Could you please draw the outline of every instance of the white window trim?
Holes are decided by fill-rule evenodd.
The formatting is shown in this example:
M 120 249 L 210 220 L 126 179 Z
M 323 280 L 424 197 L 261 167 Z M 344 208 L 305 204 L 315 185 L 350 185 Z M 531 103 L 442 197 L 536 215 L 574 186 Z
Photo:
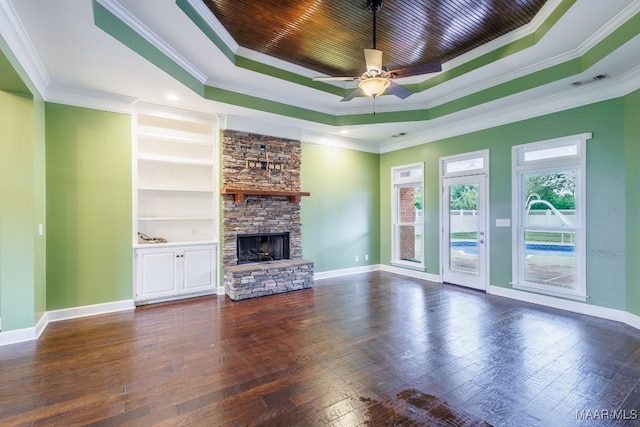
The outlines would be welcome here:
M 592 138 L 591 132 L 520 145 L 512 146 L 512 219 L 513 223 L 512 232 L 512 284 L 514 288 L 548 295 L 583 301 L 588 299 L 586 288 L 586 154 L 586 141 Z M 521 230 L 523 219 L 522 211 L 523 191 L 522 177 L 524 172 L 546 171 L 570 168 L 577 169 L 579 178 L 576 184 L 577 203 L 576 209 L 580 214 L 576 221 L 575 268 L 575 289 L 562 290 L 541 284 L 527 282 L 523 280 L 524 274 L 521 253 L 521 247 L 523 236 Z M 529 149 L 540 149 L 550 147 L 561 146 L 571 141 L 577 141 L 578 151 L 576 155 L 559 158 L 529 161 L 525 163 L 520 161 L 522 153 Z
M 487 149 L 477 151 L 442 157 L 440 159 L 440 184 L 442 184 L 442 179 L 446 178 L 484 174 L 489 175 L 489 150 Z M 466 160 L 474 159 L 477 158 L 483 158 L 483 167 L 471 170 L 448 173 L 445 171 L 448 163 L 456 162 Z
M 425 271 L 425 236 L 424 200 L 425 196 L 424 177 L 424 162 L 419 162 L 393 167 L 391 169 L 391 193 L 392 201 L 391 205 L 392 210 L 391 221 L 391 257 L 390 264 L 396 266 L 421 271 Z M 422 188 L 423 194 L 423 214 L 421 226 L 422 243 L 420 263 L 402 260 L 397 257 L 399 251 L 398 244 L 397 227 L 396 229 L 398 212 L 396 188 L 402 186 L 416 184 L 419 183 Z M 397 172 L 407 170 L 415 169 L 420 168 L 422 172 L 420 177 L 395 178 Z

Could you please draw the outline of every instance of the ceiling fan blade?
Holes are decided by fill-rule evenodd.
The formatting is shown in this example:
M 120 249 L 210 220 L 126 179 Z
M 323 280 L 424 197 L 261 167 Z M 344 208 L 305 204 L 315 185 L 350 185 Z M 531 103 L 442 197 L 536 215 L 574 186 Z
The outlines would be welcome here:
M 378 73 L 382 71 L 382 56 L 383 52 L 381 50 L 373 49 L 364 49 L 365 59 L 367 71 L 371 71 L 373 69 L 377 70 Z
M 352 81 L 357 79 L 359 77 L 316 77 L 311 80 L 315 81 Z
M 413 66 L 398 69 L 390 71 L 389 74 L 393 75 L 396 78 L 408 77 L 417 75 L 433 73 L 442 71 L 442 67 L 440 62 L 432 62 L 429 63 Z
M 344 102 L 352 100 L 355 97 L 359 95 L 363 95 L 363 93 L 362 89 L 358 87 L 359 88 L 357 88 L 342 99 L 341 100 L 340 102 Z
M 390 85 L 386 91 L 402 99 L 404 99 L 408 97 L 414 93 L 404 87 L 392 81 L 390 81 Z

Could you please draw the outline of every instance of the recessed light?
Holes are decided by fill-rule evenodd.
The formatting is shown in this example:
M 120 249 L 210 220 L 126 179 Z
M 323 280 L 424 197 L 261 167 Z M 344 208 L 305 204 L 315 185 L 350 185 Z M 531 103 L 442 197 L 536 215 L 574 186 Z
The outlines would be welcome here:
M 347 129 L 343 129 L 339 132 L 342 134 L 348 134 L 349 132 L 349 130 Z
M 179 99 L 177 95 L 173 94 L 167 94 L 165 98 L 171 101 L 177 101 Z

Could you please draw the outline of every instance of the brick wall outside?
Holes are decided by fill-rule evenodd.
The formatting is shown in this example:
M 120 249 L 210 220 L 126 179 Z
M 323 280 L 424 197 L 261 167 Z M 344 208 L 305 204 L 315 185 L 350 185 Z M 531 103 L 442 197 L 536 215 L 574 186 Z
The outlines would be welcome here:
M 403 222 L 411 223 L 415 222 L 415 191 L 413 187 L 406 187 L 404 188 L 400 188 L 399 195 L 400 221 Z M 414 227 L 410 226 L 404 226 L 399 229 L 400 235 L 400 259 L 415 259 L 415 234 Z

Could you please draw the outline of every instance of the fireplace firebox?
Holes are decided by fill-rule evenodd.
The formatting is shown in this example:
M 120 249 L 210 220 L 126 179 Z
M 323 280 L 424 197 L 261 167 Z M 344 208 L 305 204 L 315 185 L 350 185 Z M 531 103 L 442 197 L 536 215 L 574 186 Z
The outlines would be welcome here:
M 237 235 L 237 252 L 238 264 L 283 260 L 290 259 L 289 240 L 289 232 L 283 233 L 267 233 L 255 234 Z

